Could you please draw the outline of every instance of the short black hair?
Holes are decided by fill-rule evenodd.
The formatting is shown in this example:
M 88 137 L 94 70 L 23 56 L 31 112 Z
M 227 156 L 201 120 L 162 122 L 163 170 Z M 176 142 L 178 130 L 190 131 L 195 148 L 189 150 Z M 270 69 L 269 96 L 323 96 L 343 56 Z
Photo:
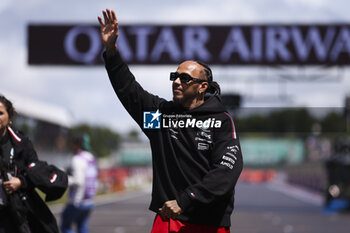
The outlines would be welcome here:
M 80 134 L 78 134 L 73 136 L 73 143 L 77 145 L 84 150 L 89 151 L 91 150 L 90 142 L 90 138 L 88 134 L 84 133 Z

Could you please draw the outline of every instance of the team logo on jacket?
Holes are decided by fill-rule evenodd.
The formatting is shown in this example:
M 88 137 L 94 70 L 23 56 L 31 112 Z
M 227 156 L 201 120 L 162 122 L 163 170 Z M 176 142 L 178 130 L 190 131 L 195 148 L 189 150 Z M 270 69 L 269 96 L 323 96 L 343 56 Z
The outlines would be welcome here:
M 158 109 L 157 111 L 145 111 L 143 114 L 143 128 L 146 129 L 160 129 L 161 127 L 161 122 L 160 118 L 161 114 Z

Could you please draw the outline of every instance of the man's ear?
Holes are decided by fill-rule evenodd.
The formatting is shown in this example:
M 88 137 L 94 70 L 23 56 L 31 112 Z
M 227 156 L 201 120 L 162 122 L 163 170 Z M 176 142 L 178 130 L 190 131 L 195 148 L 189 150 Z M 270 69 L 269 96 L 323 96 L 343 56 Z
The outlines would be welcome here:
M 209 87 L 209 86 L 208 82 L 203 82 L 201 83 L 200 84 L 199 89 L 199 93 L 205 93 L 206 91 Z

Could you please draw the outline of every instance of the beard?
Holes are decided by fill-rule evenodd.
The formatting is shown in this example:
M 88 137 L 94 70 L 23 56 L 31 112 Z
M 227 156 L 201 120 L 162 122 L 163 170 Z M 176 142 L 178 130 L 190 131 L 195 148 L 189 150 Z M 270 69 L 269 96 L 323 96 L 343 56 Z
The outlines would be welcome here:
M 181 99 L 183 98 L 180 98 L 173 96 L 173 102 L 176 104 L 180 104 L 181 106 Z
M 187 89 L 191 87 L 189 85 L 188 87 L 182 90 L 181 94 L 177 95 L 174 92 L 173 95 L 173 102 L 180 105 L 184 107 L 187 105 L 191 104 L 194 100 L 198 98 L 198 87 L 194 86 L 196 87 L 189 89 Z

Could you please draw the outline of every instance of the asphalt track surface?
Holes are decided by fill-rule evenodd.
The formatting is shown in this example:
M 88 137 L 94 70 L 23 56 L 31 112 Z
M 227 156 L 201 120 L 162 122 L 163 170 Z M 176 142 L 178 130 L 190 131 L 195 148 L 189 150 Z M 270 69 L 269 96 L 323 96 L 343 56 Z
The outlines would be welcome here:
M 236 205 L 232 220 L 231 233 L 350 233 L 350 214 L 323 214 L 322 197 L 299 188 L 282 183 L 276 182 L 272 183 L 258 184 L 251 184 L 239 183 L 236 187 Z M 148 205 L 150 201 L 150 189 L 145 190 L 118 194 L 115 195 L 105 196 L 97 200 L 97 204 L 92 214 L 90 222 L 90 233 L 150 233 L 154 217 L 154 213 L 148 210 Z M 62 207 L 55 206 L 51 208 L 56 215 L 59 223 L 60 212 Z

